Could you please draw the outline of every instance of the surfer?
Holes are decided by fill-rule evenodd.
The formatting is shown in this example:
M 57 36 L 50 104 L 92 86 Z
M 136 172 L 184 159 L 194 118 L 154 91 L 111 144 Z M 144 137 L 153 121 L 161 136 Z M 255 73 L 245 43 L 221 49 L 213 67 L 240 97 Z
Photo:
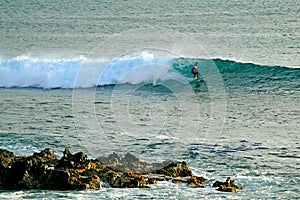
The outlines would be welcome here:
M 198 62 L 195 62 L 194 66 L 192 68 L 191 73 L 193 74 L 193 78 L 197 77 L 198 79 L 199 77 L 199 75 L 197 67 L 198 66 Z

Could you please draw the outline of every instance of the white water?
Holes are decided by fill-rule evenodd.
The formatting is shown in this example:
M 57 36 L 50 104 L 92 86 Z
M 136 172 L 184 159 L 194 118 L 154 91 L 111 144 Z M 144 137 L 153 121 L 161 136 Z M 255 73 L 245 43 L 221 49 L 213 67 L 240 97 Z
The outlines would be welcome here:
M 25 57 L 19 57 L 7 60 L 0 60 L 0 87 L 15 87 L 54 88 L 74 88 L 74 86 L 79 88 L 86 87 L 94 87 L 99 85 L 122 84 L 127 83 L 131 84 L 150 83 L 154 83 L 160 80 L 178 79 L 179 75 L 171 71 L 170 64 L 171 58 L 154 58 L 153 55 L 146 52 L 144 52 L 135 57 L 125 57 L 109 61 L 103 60 L 90 60 L 84 57 L 82 57 L 71 59 L 41 59 Z M 80 82 L 76 82 L 79 75 L 81 77 Z

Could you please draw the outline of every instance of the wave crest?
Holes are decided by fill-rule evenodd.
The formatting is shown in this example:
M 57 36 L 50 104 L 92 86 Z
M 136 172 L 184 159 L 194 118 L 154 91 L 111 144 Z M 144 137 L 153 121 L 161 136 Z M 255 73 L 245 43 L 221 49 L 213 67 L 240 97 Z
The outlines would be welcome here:
M 155 56 L 148 52 L 142 52 L 141 54 L 133 56 L 126 56 L 110 60 L 90 60 L 83 56 L 71 59 L 42 59 L 26 57 L 18 57 L 11 59 L 0 59 L 0 87 L 7 88 L 16 87 L 18 88 L 29 87 L 49 89 L 54 88 L 73 88 L 75 87 L 82 88 L 118 84 L 129 84 L 156 83 L 160 81 L 176 80 L 181 82 L 191 80 L 191 75 L 190 71 L 192 64 L 196 61 L 200 62 L 200 75 L 202 69 L 209 68 L 210 63 L 216 65 L 225 82 L 225 85 L 234 85 L 239 86 L 250 83 L 254 84 L 278 82 L 287 83 L 290 85 L 297 82 L 300 76 L 300 69 L 275 66 L 263 66 L 250 63 L 242 63 L 234 61 L 218 59 L 176 58 Z

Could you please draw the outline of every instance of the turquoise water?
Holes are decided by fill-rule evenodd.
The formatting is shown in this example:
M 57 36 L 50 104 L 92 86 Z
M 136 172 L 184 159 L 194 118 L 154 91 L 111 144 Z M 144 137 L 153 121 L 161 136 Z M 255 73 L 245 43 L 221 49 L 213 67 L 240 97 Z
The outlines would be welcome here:
M 169 159 L 187 161 L 196 175 L 202 175 L 211 179 L 209 183 L 231 176 L 245 188 L 234 194 L 221 193 L 212 188 L 191 188 L 162 181 L 148 189 L 121 189 L 103 188 L 98 191 L 0 191 L 0 199 L 112 199 L 116 198 L 131 199 L 168 199 L 227 198 L 246 199 L 299 198 L 300 137 L 299 133 L 300 61 L 300 14 L 298 1 L 215 1 L 211 2 L 201 1 L 104 1 L 100 2 L 88 1 L 0 1 L 0 119 L 0 147 L 11 151 L 18 155 L 30 155 L 47 147 L 52 147 L 59 156 L 66 146 L 74 152 L 83 151 L 93 158 L 115 152 L 123 154 L 129 152 L 150 163 Z M 189 72 L 195 61 L 199 62 L 200 80 L 194 80 Z

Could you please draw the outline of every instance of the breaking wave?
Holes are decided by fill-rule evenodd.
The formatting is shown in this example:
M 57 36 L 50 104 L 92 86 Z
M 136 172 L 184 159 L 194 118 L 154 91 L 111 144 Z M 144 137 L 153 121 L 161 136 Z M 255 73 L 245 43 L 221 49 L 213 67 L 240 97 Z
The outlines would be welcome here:
M 199 68 L 200 74 L 207 74 L 213 64 L 221 75 L 226 87 L 251 87 L 255 85 L 270 87 L 278 87 L 283 86 L 286 88 L 294 88 L 299 89 L 300 68 L 291 68 L 279 66 L 264 66 L 251 63 L 243 63 L 229 60 L 215 59 L 156 57 L 146 51 L 137 56 L 127 56 L 112 60 L 90 60 L 85 57 L 81 57 L 70 59 L 43 59 L 24 57 L 19 57 L 11 59 L 0 59 L 0 87 L 5 88 L 26 88 L 24 87 L 51 89 L 52 88 L 67 88 L 82 87 L 80 88 L 120 84 L 131 84 L 156 83 L 162 81 L 177 80 L 189 82 L 193 79 L 190 70 L 194 62 L 200 62 Z M 80 82 L 76 82 L 79 75 L 81 76 Z M 94 80 L 98 80 L 95 84 Z M 100 71 L 100 77 L 92 77 L 99 76 Z M 203 78 L 205 82 L 205 76 Z

